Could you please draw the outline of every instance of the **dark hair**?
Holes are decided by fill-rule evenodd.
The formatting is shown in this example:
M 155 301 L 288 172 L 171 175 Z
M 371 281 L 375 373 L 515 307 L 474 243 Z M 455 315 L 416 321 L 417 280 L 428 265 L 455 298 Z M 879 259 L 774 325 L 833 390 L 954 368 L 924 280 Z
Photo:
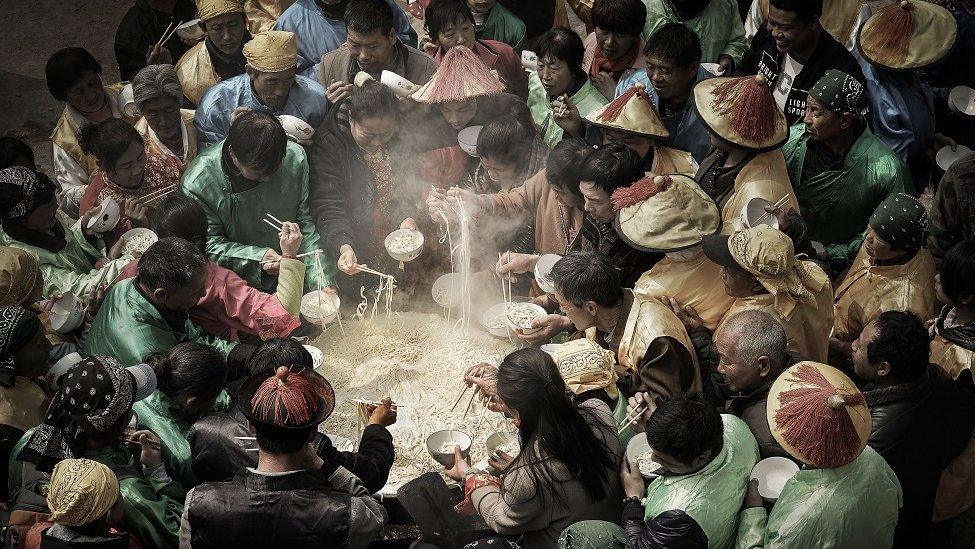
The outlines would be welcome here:
M 224 358 L 214 349 L 208 345 L 194 342 L 183 342 L 174 346 L 167 352 L 154 352 L 145 358 L 146 363 L 150 365 L 156 374 L 159 390 L 168 397 L 175 400 L 184 397 L 196 397 L 200 400 L 215 400 L 226 382 L 227 368 Z
M 254 427 L 256 442 L 261 450 L 268 453 L 281 455 L 294 454 L 300 450 L 309 443 L 312 433 L 317 430 L 317 426 L 313 426 L 306 429 L 282 429 L 256 422 L 250 423 Z
M 783 11 L 795 13 L 798 18 L 805 23 L 811 22 L 815 17 L 820 18 L 823 12 L 823 0 L 769 0 L 769 5 Z
M 51 56 L 47 62 L 45 69 L 47 87 L 52 96 L 59 101 L 67 101 L 67 93 L 69 89 L 80 81 L 87 73 L 92 72 L 101 75 L 102 68 L 98 61 L 85 49 L 76 47 L 69 47 L 60 50 Z
M 144 147 L 144 142 L 141 136 L 133 126 L 117 118 L 109 118 L 97 124 L 86 124 L 78 131 L 78 141 L 84 153 L 95 157 L 100 168 L 107 171 L 112 168 L 119 159 L 129 148 L 134 143 L 138 143 Z
M 526 159 L 530 153 L 535 132 L 534 127 L 526 126 L 525 122 L 511 115 L 494 118 L 483 127 L 477 139 L 477 149 L 479 156 L 492 158 L 511 163 L 520 163 Z
M 271 174 L 279 169 L 287 151 L 288 138 L 279 120 L 270 113 L 261 111 L 248 111 L 238 116 L 231 125 L 227 138 L 227 143 L 236 158 L 249 168 L 264 174 Z
M 550 355 L 536 348 L 527 348 L 509 353 L 501 363 L 498 373 L 498 395 L 508 407 L 518 412 L 520 420 L 519 433 L 522 449 L 538 448 L 538 452 L 525 450 L 516 458 L 515 467 L 526 467 L 538 482 L 552 483 L 557 476 L 552 469 L 552 461 L 558 461 L 566 467 L 571 478 L 580 482 L 591 500 L 598 501 L 607 496 L 608 471 L 615 472 L 617 467 L 616 457 L 609 447 L 592 431 L 597 425 L 607 431 L 606 438 L 614 438 L 615 434 L 610 426 L 603 426 L 599 417 L 590 408 L 576 408 L 567 392 L 566 385 Z M 551 492 L 561 499 L 560 490 L 550 485 L 551 490 L 538 490 L 539 495 Z M 540 459 L 541 455 L 552 459 Z
M 600 146 L 589 155 L 582 169 L 580 181 L 593 181 L 595 185 L 610 194 L 619 188 L 629 186 L 644 177 L 644 167 L 638 154 L 628 147 L 623 145 L 614 143 Z
M 608 32 L 640 36 L 643 31 L 647 15 L 646 5 L 640 0 L 594 0 L 591 11 L 591 19 L 593 26 Z
M 394 31 L 394 12 L 386 0 L 350 0 L 346 8 L 344 19 L 347 30 L 352 30 L 359 34 L 367 35 L 377 32 L 384 36 L 389 36 Z
M 591 300 L 602 307 L 612 307 L 620 303 L 625 296 L 620 284 L 619 271 L 606 255 L 591 251 L 580 251 L 566 254 L 563 258 L 556 262 L 551 271 L 551 275 L 555 287 L 563 296 L 577 307 L 581 307 Z
M 961 298 L 974 296 L 974 241 L 970 239 L 957 243 L 948 250 L 942 260 L 940 270 L 940 284 L 946 297 L 953 301 L 953 305 L 958 305 Z
M 197 245 L 180 238 L 170 237 L 161 239 L 148 248 L 139 260 L 138 269 L 138 281 L 150 289 L 165 289 L 169 291 L 177 290 L 189 284 L 193 278 L 206 268 L 206 259 L 202 252 Z
M 593 149 L 581 139 L 565 139 L 556 144 L 548 156 L 546 167 L 546 178 L 548 184 L 567 190 L 578 197 L 582 197 L 579 185 L 582 168 Z
M 205 249 L 207 230 L 207 223 L 206 214 L 201 204 L 196 200 L 179 193 L 173 193 L 155 208 L 153 223 L 153 229 L 159 238 L 176 237 L 190 242 L 198 246 L 201 251 Z
M 929 362 L 930 342 L 926 328 L 920 318 L 912 311 L 884 311 L 873 321 L 876 329 L 874 338 L 866 346 L 868 363 L 873 364 L 884 362 L 890 363 L 892 379 L 902 383 L 916 379 L 926 371 Z
M 656 450 L 665 453 L 680 463 L 689 466 L 697 457 L 707 452 L 713 458 L 722 450 L 724 426 L 719 412 L 705 401 L 698 393 L 676 393 L 663 400 L 648 420 L 645 430 L 649 445 Z
M 695 31 L 685 25 L 678 23 L 667 23 L 656 30 L 648 39 L 644 47 L 644 57 L 655 56 L 681 67 L 689 67 L 700 62 L 702 58 L 701 42 Z
M 389 88 L 377 81 L 368 81 L 348 98 L 348 119 L 360 122 L 367 118 L 391 117 L 400 118 L 400 112 L 397 98 Z
M 301 366 L 311 369 L 313 365 L 313 360 L 309 352 L 298 342 L 289 338 L 274 338 L 264 342 L 252 353 L 247 362 L 247 375 L 249 376 L 264 372 L 269 373 L 273 372 L 279 367 L 285 365 L 292 365 Z
M 537 58 L 541 60 L 547 58 L 564 61 L 575 77 L 581 81 L 587 77 L 586 73 L 582 66 L 585 53 L 585 46 L 578 34 L 570 29 L 560 27 L 549 30 L 537 39 L 536 48 Z
M 34 153 L 29 145 L 23 141 L 13 137 L 6 136 L 0 138 L 0 170 L 16 165 L 19 158 L 26 158 L 32 164 L 26 167 L 36 170 Z
M 457 20 L 467 20 L 473 24 L 474 20 L 473 13 L 465 0 L 432 0 L 424 12 L 424 24 L 430 39 L 436 43 L 439 34 L 444 27 L 454 24 Z
M 531 111 L 527 105 L 526 101 L 513 94 L 503 92 L 484 99 L 491 100 L 492 118 L 505 117 L 509 117 L 516 120 L 531 132 L 533 136 L 537 134 L 537 129 Z

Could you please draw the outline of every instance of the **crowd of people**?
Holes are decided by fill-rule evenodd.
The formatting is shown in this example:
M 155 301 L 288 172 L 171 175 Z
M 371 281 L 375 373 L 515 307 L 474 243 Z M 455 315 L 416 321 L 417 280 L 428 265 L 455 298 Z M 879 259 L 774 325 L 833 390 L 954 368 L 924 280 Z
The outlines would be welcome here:
M 412 302 L 428 300 L 433 279 L 453 269 L 453 250 L 437 238 L 462 223 L 472 267 L 508 281 L 547 313 L 512 335 L 518 349 L 490 364 L 472 364 L 464 380 L 491 410 L 507 416 L 522 448 L 473 465 L 458 445 L 451 468 L 436 469 L 452 496 L 409 505 L 411 547 L 656 549 L 958 547 L 973 543 L 974 261 L 973 1 L 969 0 L 410 0 L 136 0 L 118 26 L 114 50 L 122 82 L 106 82 L 101 61 L 80 45 L 55 51 L 45 66 L 47 88 L 65 107 L 51 135 L 51 176 L 38 168 L 28 143 L 0 138 L 0 441 L 7 548 L 364 547 L 392 535 L 388 502 L 379 496 L 394 466 L 397 405 L 388 398 L 366 405 L 362 434 L 352 451 L 340 451 L 328 433 L 337 393 L 301 341 L 323 330 L 300 314 L 303 296 L 317 290 L 356 304 L 375 272 L 396 272 L 396 291 Z M 398 266 L 383 242 L 396 229 L 420 231 L 429 243 L 422 258 Z M 762 493 L 753 469 L 768 458 L 796 465 L 778 494 Z M 557 254 L 546 292 L 535 273 L 548 254 Z M 639 460 L 626 449 L 637 443 L 649 449 Z

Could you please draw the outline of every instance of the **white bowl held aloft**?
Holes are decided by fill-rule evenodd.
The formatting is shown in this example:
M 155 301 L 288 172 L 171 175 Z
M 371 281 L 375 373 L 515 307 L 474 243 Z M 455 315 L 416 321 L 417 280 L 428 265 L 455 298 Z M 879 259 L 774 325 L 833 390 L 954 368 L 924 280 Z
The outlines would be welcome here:
M 625 451 L 626 457 L 632 467 L 638 467 L 641 471 L 641 475 L 646 478 L 653 478 L 659 476 L 655 473 L 661 466 L 651 458 L 652 454 L 652 450 L 644 433 L 637 433 L 629 442 Z
M 156 233 L 149 229 L 139 227 L 129 230 L 120 237 L 123 243 L 122 248 L 122 253 L 134 256 L 141 255 L 159 239 Z
M 399 229 L 392 232 L 385 238 L 384 243 L 386 249 L 389 255 L 395 260 L 402 262 L 409 262 L 419 257 L 422 252 L 424 245 L 424 237 L 421 232 L 411 229 Z
M 972 152 L 972 150 L 965 146 L 961 145 L 957 145 L 954 152 L 950 146 L 943 147 L 936 153 L 936 162 L 940 169 L 944 171 L 947 171 L 951 165 L 964 156 Z
M 475 126 L 471 126 L 463 129 L 458 133 L 458 143 L 461 148 L 472 157 L 477 157 L 477 141 L 483 126 L 479 125 Z
M 976 114 L 976 93 L 973 88 L 966 86 L 956 86 L 951 89 L 948 100 L 951 110 L 959 114 L 972 117 Z
M 467 458 L 470 453 L 472 442 L 471 436 L 464 432 L 451 430 L 443 430 L 433 433 L 428 437 L 426 442 L 427 448 L 432 457 L 439 463 L 447 468 L 453 467 L 455 460 L 454 446 L 459 446 L 461 451 L 462 457 Z
M 300 312 L 301 316 L 311 323 L 323 327 L 334 321 L 337 317 L 340 305 L 340 300 L 338 295 L 332 292 L 328 292 L 323 290 L 314 290 L 303 295 L 301 303 Z M 313 352 L 313 361 L 315 356 Z
M 68 333 L 80 327 L 84 319 L 85 313 L 85 303 L 70 292 L 65 294 L 52 305 L 50 318 L 52 327 L 56 332 L 63 334 Z
M 97 233 L 104 233 L 110 231 L 115 228 L 119 221 L 121 216 L 121 208 L 117 201 L 110 197 L 105 197 L 99 205 L 97 206 L 88 222 L 88 228 Z
M 543 254 L 537 261 L 534 270 L 534 276 L 536 282 L 542 290 L 548 294 L 555 294 L 555 289 L 551 276 L 552 267 L 563 257 L 557 254 Z
M 740 222 L 744 230 L 759 224 L 767 225 L 775 229 L 779 229 L 779 222 L 775 215 L 766 213 L 765 207 L 771 206 L 771 202 L 759 197 L 755 197 L 748 202 L 743 208 L 740 213 Z
M 283 128 L 288 136 L 298 141 L 310 141 L 314 135 L 315 131 L 306 121 L 294 116 L 285 114 L 277 117 L 281 123 Z
M 753 469 L 750 475 L 750 479 L 758 479 L 759 483 L 758 489 L 760 494 L 765 500 L 774 501 L 778 499 L 785 485 L 799 470 L 799 466 L 791 460 L 784 457 L 774 456 L 759 461 Z
M 382 70 L 380 77 L 380 83 L 388 87 L 397 95 L 401 97 L 408 97 L 420 89 L 421 86 L 415 84 L 403 77 L 393 72 L 386 70 Z
M 193 19 L 177 26 L 176 29 L 176 34 L 182 39 L 190 41 L 198 41 L 204 37 L 206 33 L 199 25 L 200 21 L 199 19 Z

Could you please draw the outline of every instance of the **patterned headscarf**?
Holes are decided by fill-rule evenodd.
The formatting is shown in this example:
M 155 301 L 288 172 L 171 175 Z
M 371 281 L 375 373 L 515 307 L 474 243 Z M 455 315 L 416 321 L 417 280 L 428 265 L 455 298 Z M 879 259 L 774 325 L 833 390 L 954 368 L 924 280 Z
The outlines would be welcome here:
M 628 549 L 632 547 L 625 532 L 619 525 L 603 521 L 588 520 L 575 523 L 562 532 L 557 543 L 557 549 Z
M 596 343 L 588 339 L 581 338 L 558 345 L 552 353 L 552 357 L 569 391 L 576 395 L 589 391 L 603 388 L 611 398 L 617 398 L 616 377 L 616 357 L 615 353 L 601 347 Z
M 909 195 L 901 193 L 896 193 L 885 199 L 877 208 L 872 215 L 869 222 L 872 229 L 886 242 L 894 249 L 907 252 L 915 252 L 925 243 L 929 232 L 929 222 L 925 208 L 920 201 Z
M 78 436 L 85 430 L 105 432 L 130 410 L 134 402 L 135 377 L 115 359 L 104 355 L 95 355 L 76 364 L 63 376 L 59 390 L 51 400 L 44 422 L 37 428 L 20 455 L 20 460 L 35 464 L 40 471 L 49 473 L 59 460 L 75 457 L 74 445 Z
M 0 386 L 13 387 L 16 368 L 14 356 L 16 352 L 23 348 L 42 327 L 41 323 L 37 315 L 20 306 L 12 306 L 0 307 Z
M 0 171 L 0 222 L 10 220 L 18 221 L 24 219 L 40 206 L 47 204 L 54 198 L 56 189 L 55 185 L 44 173 L 20 166 L 13 166 Z
M 809 93 L 819 101 L 835 112 L 859 115 L 865 114 L 867 106 L 867 97 L 863 85 L 853 77 L 836 69 L 829 69 L 819 81 L 811 88 Z
M 92 523 L 103 517 L 113 507 L 120 497 L 120 486 L 117 477 L 106 465 L 87 459 L 66 459 L 59 462 L 53 469 L 47 495 L 47 504 L 51 514 L 50 521 L 67 526 L 80 526 Z
M 0 306 L 21 305 L 26 299 L 32 295 L 36 287 L 42 283 L 41 275 L 38 263 L 34 256 L 22 249 L 4 246 L 0 246 Z

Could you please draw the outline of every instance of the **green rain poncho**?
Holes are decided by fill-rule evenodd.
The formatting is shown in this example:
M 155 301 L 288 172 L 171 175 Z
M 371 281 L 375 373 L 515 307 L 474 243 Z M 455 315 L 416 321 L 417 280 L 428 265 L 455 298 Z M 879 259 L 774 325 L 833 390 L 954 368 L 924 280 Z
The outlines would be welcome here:
M 748 45 L 743 24 L 739 14 L 737 2 L 733 0 L 711 0 L 703 12 L 693 19 L 683 21 L 671 4 L 672 0 L 643 0 L 648 10 L 645 26 L 641 36 L 645 41 L 660 27 L 668 23 L 680 23 L 694 31 L 701 42 L 702 55 L 701 62 L 718 63 L 720 55 L 727 55 L 737 64 L 741 63 Z
M 300 253 L 310 252 L 320 248 L 319 237 L 308 210 L 308 163 L 302 146 L 289 141 L 281 167 L 269 180 L 243 192 L 233 192 L 228 177 L 222 167 L 222 152 L 225 141 L 221 140 L 200 154 L 188 167 L 182 179 L 183 190 L 188 195 L 200 201 L 206 212 L 208 224 L 207 254 L 219 265 L 235 272 L 253 286 L 267 292 L 273 292 L 275 287 L 274 277 L 262 271 L 260 263 L 267 249 L 278 251 L 279 239 L 277 231 L 263 221 L 270 214 L 283 221 L 292 221 L 300 226 L 303 236 Z M 307 266 L 305 284 L 307 288 L 315 289 L 319 288 L 315 254 L 303 258 Z M 334 264 L 327 254 L 323 254 L 324 283 L 331 286 Z
M 529 92 L 527 102 L 534 121 L 540 129 L 540 136 L 549 148 L 555 147 L 563 138 L 563 129 L 555 122 L 550 99 L 536 72 L 530 72 L 529 77 Z M 571 98 L 582 118 L 610 102 L 587 79 L 583 85 Z
M 894 473 L 881 456 L 868 446 L 859 457 L 847 465 L 832 469 L 801 469 L 785 485 L 768 518 L 763 507 L 742 510 L 739 521 L 737 549 L 803 548 L 814 547 L 825 549 L 870 548 L 891 547 L 902 499 L 901 487 Z
M 667 510 L 677 509 L 682 510 L 694 519 L 702 528 L 709 540 L 708 549 L 724 549 L 732 546 L 736 533 L 736 519 L 743 502 L 751 471 L 759 459 L 758 445 L 747 425 L 735 416 L 722 415 L 724 429 L 722 450 L 711 462 L 698 472 L 679 476 L 662 476 L 652 480 L 648 486 L 645 504 L 645 520 L 650 520 Z
M 165 352 L 182 341 L 195 341 L 212 346 L 225 357 L 233 347 L 233 343 L 208 335 L 190 320 L 186 320 L 184 333 L 174 331 L 156 308 L 136 288 L 136 277 L 118 283 L 108 291 L 85 340 L 83 356 L 102 354 L 113 357 L 126 366 L 141 363 L 151 353 L 156 351 Z
M 476 38 L 493 40 L 510 45 L 514 50 L 519 51 L 523 48 L 526 34 L 526 28 L 524 22 L 499 3 L 496 3 L 489 12 L 482 27 L 476 29 Z

